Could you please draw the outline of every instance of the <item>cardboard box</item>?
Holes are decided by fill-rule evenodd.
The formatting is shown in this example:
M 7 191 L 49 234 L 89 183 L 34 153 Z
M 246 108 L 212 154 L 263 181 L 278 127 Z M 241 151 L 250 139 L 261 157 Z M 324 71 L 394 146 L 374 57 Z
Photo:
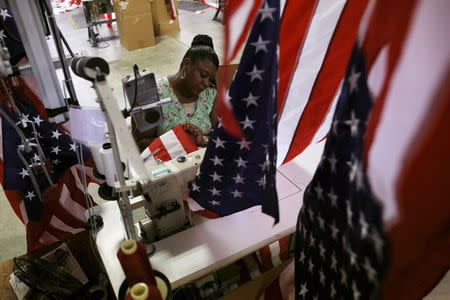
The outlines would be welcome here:
M 179 20 L 178 16 L 175 21 L 171 20 L 170 15 L 164 0 L 152 0 L 151 4 L 152 10 L 153 23 L 155 35 L 163 35 L 172 34 L 180 31 Z M 175 6 L 178 10 L 178 1 L 174 0 Z
M 155 44 L 154 32 L 151 7 L 151 0 L 128 0 L 126 1 L 114 0 L 114 8 L 119 34 L 119 38 L 122 45 L 124 47 L 128 50 L 133 50 L 148 47 Z

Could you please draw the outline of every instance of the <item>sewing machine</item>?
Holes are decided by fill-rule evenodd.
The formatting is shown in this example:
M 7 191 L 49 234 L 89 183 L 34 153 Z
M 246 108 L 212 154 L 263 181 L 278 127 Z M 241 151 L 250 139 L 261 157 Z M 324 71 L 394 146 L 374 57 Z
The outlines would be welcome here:
M 140 195 L 145 199 L 145 210 L 149 218 L 140 223 L 140 229 L 146 241 L 151 242 L 168 236 L 189 226 L 189 220 L 186 216 L 182 197 L 187 193 L 188 182 L 194 179 L 204 154 L 204 149 L 181 156 L 171 161 L 158 164 L 151 154 L 144 152 L 142 157 L 131 134 L 123 116 L 123 112 L 119 108 L 107 80 L 109 72 L 109 67 L 105 60 L 98 57 L 75 57 L 71 63 L 71 68 L 76 75 L 92 82 L 97 94 L 100 107 L 104 113 L 107 126 L 107 131 L 112 150 L 112 155 L 115 165 L 115 174 L 112 174 L 112 179 L 117 178 L 114 188 L 119 195 L 118 201 L 128 238 L 138 239 L 133 218 L 133 208 L 130 204 L 130 199 Z M 159 100 L 156 88 L 148 90 L 143 96 L 136 88 L 136 96 L 129 97 L 133 108 L 130 114 L 144 114 L 148 110 L 168 102 L 164 100 Z M 133 85 L 139 85 L 139 79 L 148 78 L 150 87 L 156 86 L 154 76 L 146 76 L 137 75 L 134 84 L 127 79 L 124 84 L 132 87 L 127 90 L 133 90 Z M 125 161 L 129 169 L 129 179 L 125 178 L 122 171 L 121 158 Z M 147 121 L 144 128 L 148 129 L 149 125 L 157 126 L 158 122 L 150 125 Z M 145 97 L 151 99 L 147 102 L 140 98 Z M 111 174 L 105 174 L 106 178 L 111 178 Z M 109 163 L 104 158 L 103 164 Z M 90 123 L 91 119 L 83 122 Z M 108 184 L 114 185 L 114 181 Z M 145 71 L 145 74 L 151 74 Z
M 145 211 L 149 219 L 140 221 L 141 236 L 147 241 L 152 242 L 164 238 L 185 228 L 190 225 L 189 219 L 186 214 L 183 201 L 183 197 L 188 191 L 188 182 L 194 179 L 204 155 L 205 150 L 204 148 L 179 157 L 168 162 L 163 163 L 150 171 L 152 180 L 150 191 L 150 199 L 145 198 Z
M 311 179 L 320 160 L 325 142 L 321 142 L 310 147 L 297 158 L 277 170 L 277 189 L 279 198 L 280 214 L 280 223 L 274 226 L 273 221 L 270 217 L 261 213 L 261 208 L 257 206 L 228 216 L 209 220 L 203 219 L 195 225 L 153 243 L 156 249 L 155 253 L 149 257 L 153 268 L 165 274 L 170 282 L 173 290 L 228 265 L 245 256 L 256 251 L 262 247 L 271 243 L 294 232 L 299 209 L 302 205 L 303 194 L 304 190 Z M 125 234 L 125 230 L 122 222 L 117 222 L 120 218 L 120 211 L 117 202 L 108 202 L 93 208 L 93 213 L 100 215 L 103 219 L 104 226 L 96 236 L 96 244 L 116 296 L 125 277 L 116 255 L 117 250 Z M 137 208 L 145 204 L 145 200 L 141 196 L 131 199 L 131 206 Z M 194 210 L 197 203 L 189 201 L 189 207 Z

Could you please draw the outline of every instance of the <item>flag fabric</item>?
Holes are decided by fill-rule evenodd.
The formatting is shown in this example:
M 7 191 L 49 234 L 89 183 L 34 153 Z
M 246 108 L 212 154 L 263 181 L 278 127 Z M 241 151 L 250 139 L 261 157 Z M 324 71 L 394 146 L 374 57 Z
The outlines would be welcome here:
M 263 212 L 273 216 L 277 223 L 279 218 L 277 193 L 275 185 L 276 137 L 277 133 L 276 128 L 277 119 L 276 104 L 278 72 L 277 54 L 279 30 L 279 1 L 264 1 L 257 15 L 242 56 L 239 67 L 229 90 L 227 103 L 232 109 L 235 120 L 239 125 L 239 131 L 243 134 L 241 139 L 228 133 L 221 123 L 213 132 L 197 176 L 190 186 L 191 190 L 190 197 L 196 201 L 199 205 L 222 216 L 234 213 L 256 205 L 262 205 Z
M 299 215 L 297 227 L 296 256 L 296 283 L 297 299 L 329 298 L 360 299 L 370 299 L 375 293 L 386 266 L 386 248 L 380 206 L 371 192 L 364 169 L 363 152 L 363 140 L 366 123 L 372 106 L 372 102 L 366 82 L 367 77 L 362 53 L 359 47 L 355 46 L 345 78 L 340 97 L 333 120 L 333 126 L 328 136 L 321 162 L 311 182 L 305 191 L 303 205 Z
M 78 164 L 76 149 L 80 150 L 80 145 L 74 143 L 67 132 L 48 122 L 42 104 L 35 98 L 26 97 L 32 92 L 25 86 L 25 100 L 19 101 L 16 96 L 15 104 L 23 115 L 23 119 L 29 129 L 33 124 L 38 132 L 38 138 L 46 158 L 45 164 L 50 172 L 50 176 L 54 184 L 52 187 L 43 173 L 34 170 L 38 191 L 31 179 L 30 172 L 24 165 L 18 154 L 18 150 L 23 149 L 22 141 L 16 131 L 7 120 L 5 116 L 1 116 L 1 125 L 0 140 L 2 144 L 0 159 L 0 180 L 6 195 L 14 211 L 26 226 L 27 243 L 28 251 L 32 251 L 43 245 L 51 243 L 75 233 L 84 230 L 86 222 L 84 215 L 87 205 L 81 181 L 81 169 Z M 85 171 L 92 174 L 89 149 L 82 145 L 81 150 L 82 156 L 86 163 Z M 14 122 L 19 123 L 19 117 L 10 112 L 5 97 L 2 97 L 1 102 L 3 109 Z M 24 155 L 29 163 L 41 163 L 38 153 Z M 20 80 L 21 85 L 25 83 Z
M 46 112 L 40 100 L 36 81 L 32 75 L 23 77 L 17 77 L 13 80 L 4 77 L 5 84 L 10 87 L 14 86 L 13 100 L 23 116 L 23 121 L 29 130 L 33 124 L 38 133 L 38 140 L 42 147 L 46 159 L 44 163 L 50 172 L 50 177 L 55 185 L 51 186 L 43 173 L 35 169 L 36 185 L 31 181 L 30 173 L 20 158 L 17 151 L 23 148 L 22 142 L 16 131 L 3 115 L 0 115 L 0 182 L 9 201 L 14 211 L 26 226 L 27 247 L 29 252 L 70 235 L 84 230 L 86 221 L 84 214 L 87 206 L 81 179 L 82 172 L 86 173 L 88 182 L 93 178 L 92 173 L 93 162 L 89 151 L 86 147 L 75 144 L 63 126 L 56 126 L 48 122 Z M 17 63 L 26 64 L 25 52 L 11 12 L 6 8 L 0 10 L 1 29 L 0 34 L 10 53 L 12 65 Z M 2 108 L 14 122 L 18 122 L 19 117 L 10 111 L 8 103 L 8 92 L 1 86 L 0 104 Z M 25 156 L 29 163 L 39 163 L 40 159 L 37 153 Z M 76 149 L 85 163 L 83 170 L 79 164 Z M 35 190 L 37 186 L 40 191 Z
M 390 252 L 390 266 L 380 288 L 385 299 L 418 299 L 423 297 L 435 286 L 450 268 L 450 203 L 448 199 L 450 180 L 447 175 L 450 168 L 450 146 L 448 137 L 450 100 L 449 95 L 450 45 L 444 37 L 450 25 L 450 3 L 444 0 L 430 1 L 404 1 L 393 3 L 376 1 L 362 37 L 367 64 L 370 69 L 368 84 L 375 100 L 366 135 L 364 156 L 367 161 L 367 173 L 373 192 L 383 207 L 383 222 L 387 230 Z
M 152 141 L 152 143 L 140 154 L 144 159 L 152 154 L 153 154 L 154 158 L 158 159 L 162 161 L 168 161 L 195 151 L 199 149 L 198 148 L 195 142 L 189 134 L 183 129 L 183 124 L 179 124 L 171 130 L 165 133 Z
M 225 45 L 223 63 L 225 66 L 230 65 L 240 49 L 246 42 L 248 35 L 254 24 L 255 18 L 259 13 L 261 6 L 262 0 L 244 0 L 242 1 L 227 1 L 226 8 L 224 12 L 225 28 Z M 242 138 L 243 134 L 238 122 L 235 117 L 231 104 L 228 97 L 228 88 L 229 68 L 224 68 L 222 75 L 219 79 L 219 86 L 218 101 L 216 107 L 218 115 L 221 116 L 222 126 L 230 133 L 234 136 Z M 269 7 L 265 12 L 266 19 L 269 13 L 273 14 L 273 9 Z
M 297 225 L 295 280 L 297 299 L 333 298 L 354 299 L 419 299 L 426 295 L 447 271 L 450 265 L 448 254 L 450 250 L 450 204 L 447 200 L 450 182 L 445 174 L 449 168 L 450 147 L 448 137 L 450 100 L 449 95 L 450 46 L 443 37 L 448 27 L 450 6 L 447 0 L 435 1 L 399 1 L 395 2 L 373 1 L 367 7 L 358 30 L 358 42 L 355 46 L 349 63 L 321 162 L 306 190 Z
M 311 144 L 322 140 L 326 135 L 329 129 L 347 64 L 357 33 L 358 25 L 368 1 L 364 0 L 341 0 L 337 1 L 325 0 L 300 0 L 286 2 L 281 22 L 280 37 L 280 77 L 278 103 L 280 118 L 278 128 L 278 165 L 288 162 L 302 152 Z
M 288 236 L 263 247 L 253 253 L 246 256 L 237 262 L 241 266 L 240 273 L 240 278 L 238 284 L 240 286 L 249 281 L 254 280 L 274 268 L 281 266 L 285 262 L 292 258 L 292 256 L 289 252 L 289 236 Z M 270 288 L 271 293 L 277 293 L 279 289 L 275 288 Z M 268 298 L 271 299 L 280 299 L 278 298 Z
M 303 151 L 311 144 L 322 140 L 326 135 L 330 126 L 346 67 L 358 29 L 358 24 L 369 1 L 365 0 L 298 0 L 294 1 L 281 1 L 282 9 L 279 43 L 279 79 L 278 108 L 279 118 L 277 144 L 277 166 L 290 161 Z M 225 40 L 224 65 L 230 64 L 244 43 L 260 6 L 262 1 L 228 1 L 225 13 Z M 224 81 L 227 76 L 223 76 L 220 81 L 218 109 L 223 118 L 223 126 L 235 136 L 241 136 L 240 128 L 234 118 L 232 110 L 227 100 Z

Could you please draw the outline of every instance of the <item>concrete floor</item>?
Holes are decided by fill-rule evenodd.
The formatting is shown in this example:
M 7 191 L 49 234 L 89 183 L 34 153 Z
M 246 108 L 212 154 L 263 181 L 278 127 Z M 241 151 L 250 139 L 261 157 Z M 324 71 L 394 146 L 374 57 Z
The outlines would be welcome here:
M 158 77 L 177 72 L 181 61 L 193 38 L 197 34 L 207 34 L 212 37 L 216 51 L 221 61 L 224 41 L 223 34 L 223 25 L 219 22 L 211 20 L 216 10 L 209 8 L 201 14 L 179 9 L 180 32 L 175 34 L 156 37 L 156 42 L 154 46 L 139 50 L 129 51 L 122 47 L 118 38 L 104 42 L 100 42 L 97 48 L 93 48 L 88 40 L 87 29 L 78 27 L 73 21 L 79 20 L 84 11 L 80 8 L 68 13 L 57 15 L 56 19 L 73 52 L 83 55 L 92 56 L 100 56 L 109 62 L 111 71 L 108 77 L 110 83 L 114 90 L 114 94 L 120 106 L 124 107 L 124 100 L 121 83 L 121 79 L 126 75 L 132 73 L 132 65 L 136 63 L 140 69 L 146 68 L 152 70 Z M 25 227 L 14 213 L 1 187 L 0 196 L 0 261 L 22 254 L 26 253 Z M 89 82 L 72 74 L 77 96 L 81 105 L 88 106 L 98 106 L 95 102 L 95 93 Z M 108 28 L 105 24 L 100 27 L 100 35 L 104 38 L 118 35 L 115 22 L 112 28 Z M 95 185 L 91 185 L 89 190 L 97 202 L 102 202 L 97 194 Z M 57 57 L 52 38 L 48 42 L 52 56 Z M 62 71 L 58 69 L 57 74 L 62 79 Z

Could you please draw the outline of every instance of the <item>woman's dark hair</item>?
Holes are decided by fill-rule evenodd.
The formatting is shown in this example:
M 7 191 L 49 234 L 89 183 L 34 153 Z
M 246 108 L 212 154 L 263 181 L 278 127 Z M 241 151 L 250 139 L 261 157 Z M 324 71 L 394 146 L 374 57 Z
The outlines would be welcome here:
M 206 35 L 199 34 L 194 37 L 192 41 L 191 46 L 187 51 L 182 60 L 188 58 L 194 63 L 199 60 L 208 59 L 218 68 L 219 66 L 219 60 L 217 54 L 215 53 L 212 39 L 210 36 Z

